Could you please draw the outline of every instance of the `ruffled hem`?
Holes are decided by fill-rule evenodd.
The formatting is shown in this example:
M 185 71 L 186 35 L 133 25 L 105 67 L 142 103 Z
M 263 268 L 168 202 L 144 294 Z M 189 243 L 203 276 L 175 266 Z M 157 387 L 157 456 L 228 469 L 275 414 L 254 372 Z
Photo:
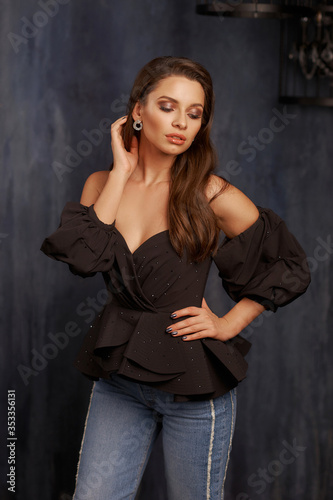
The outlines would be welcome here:
M 91 379 L 108 378 L 113 373 L 125 376 L 139 382 L 157 385 L 164 390 L 181 396 L 219 394 L 226 392 L 245 378 L 248 366 L 243 356 L 249 349 L 251 344 L 239 336 L 231 344 L 208 338 L 191 342 L 183 342 L 180 337 L 175 338 L 165 332 L 166 327 L 170 324 L 170 312 L 155 313 L 122 308 L 112 305 L 112 309 L 101 314 L 90 328 L 75 363 L 76 368 Z

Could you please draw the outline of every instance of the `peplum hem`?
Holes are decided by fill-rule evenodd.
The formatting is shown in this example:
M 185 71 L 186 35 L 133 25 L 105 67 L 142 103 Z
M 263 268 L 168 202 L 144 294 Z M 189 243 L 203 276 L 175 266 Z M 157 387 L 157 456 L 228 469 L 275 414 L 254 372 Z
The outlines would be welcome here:
M 249 351 L 251 344 L 239 336 L 239 344 L 243 350 L 237 347 L 237 341 L 230 343 L 207 338 L 190 342 L 183 342 L 180 337 L 173 337 L 165 332 L 166 327 L 171 324 L 170 312 L 152 312 L 133 310 L 109 304 L 96 319 L 85 338 L 75 363 L 76 368 L 90 379 L 109 378 L 113 372 L 139 382 L 146 383 L 183 397 L 201 396 L 227 392 L 245 378 L 248 366 L 242 353 Z M 189 387 L 192 387 L 192 392 L 189 396 Z M 223 373 L 223 382 L 220 381 Z
M 145 383 L 175 394 L 175 400 L 216 397 L 230 390 L 246 377 L 247 363 L 244 358 L 251 344 L 239 335 L 227 343 L 210 338 L 186 342 L 165 332 L 166 327 L 173 323 L 169 313 L 188 306 L 201 307 L 207 278 L 212 261 L 216 264 L 225 290 L 232 299 L 237 302 L 246 297 L 257 301 L 273 311 L 291 302 L 305 292 L 310 282 L 310 276 L 305 253 L 282 219 L 269 209 L 258 207 L 259 217 L 248 229 L 230 239 L 226 237 L 213 256 L 201 262 L 190 262 L 176 252 L 171 243 L 168 230 L 151 235 L 132 254 L 125 239 L 114 224 L 104 224 L 97 216 L 93 207 L 71 202 L 65 206 L 58 229 L 45 240 L 41 249 L 49 257 L 67 263 L 73 273 L 86 277 L 101 271 L 111 300 L 91 326 L 84 340 L 74 366 L 91 379 L 108 378 L 114 373 Z

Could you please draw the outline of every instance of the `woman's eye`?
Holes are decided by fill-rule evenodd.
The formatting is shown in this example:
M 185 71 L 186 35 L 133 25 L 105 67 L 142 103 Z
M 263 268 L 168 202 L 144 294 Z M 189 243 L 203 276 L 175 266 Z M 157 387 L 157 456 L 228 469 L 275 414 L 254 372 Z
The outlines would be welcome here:
M 160 110 L 164 111 L 165 112 L 170 112 L 175 110 L 172 108 L 167 107 L 162 105 L 160 105 Z M 192 113 L 189 113 L 188 116 L 192 119 L 199 119 L 203 116 Z

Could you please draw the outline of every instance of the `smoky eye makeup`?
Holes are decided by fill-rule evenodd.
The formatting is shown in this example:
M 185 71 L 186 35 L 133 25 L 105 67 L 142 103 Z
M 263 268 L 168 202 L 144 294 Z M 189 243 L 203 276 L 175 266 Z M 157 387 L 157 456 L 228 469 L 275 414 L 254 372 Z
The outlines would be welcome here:
M 166 103 L 159 103 L 159 108 L 163 111 L 171 111 L 175 108 L 171 105 Z
M 163 98 L 157 102 L 158 106 L 161 108 L 165 109 L 169 109 L 171 110 L 175 108 L 176 102 L 174 102 L 171 100 L 164 98 Z
M 161 111 L 169 112 L 174 110 L 175 104 L 169 102 L 165 102 L 163 101 L 158 103 L 159 109 L 163 110 Z M 191 110 L 189 110 L 188 115 L 193 119 L 198 119 L 202 118 L 202 113 L 201 109 L 194 108 Z
M 198 119 L 202 118 L 202 112 L 201 112 L 198 110 L 194 109 L 194 110 L 189 111 L 189 113 L 188 113 L 191 118 Z

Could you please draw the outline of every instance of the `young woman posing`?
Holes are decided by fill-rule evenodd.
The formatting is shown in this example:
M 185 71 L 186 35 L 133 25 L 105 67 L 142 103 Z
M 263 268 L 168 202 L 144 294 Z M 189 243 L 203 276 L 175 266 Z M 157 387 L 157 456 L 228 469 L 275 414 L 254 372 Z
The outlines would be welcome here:
M 78 468 L 75 500 L 134 499 L 155 438 L 161 431 L 169 500 L 223 499 L 223 490 L 230 453 L 236 415 L 236 386 L 246 375 L 247 364 L 244 357 L 251 345 L 238 334 L 266 308 L 273 310 L 288 303 L 305 292 L 310 280 L 304 252 L 282 220 L 270 210 L 257 207 L 241 191 L 213 173 L 216 166 L 216 158 L 210 139 L 214 99 L 211 77 L 202 66 L 186 58 L 160 57 L 147 64 L 138 74 L 131 93 L 127 114 L 111 125 L 111 142 L 114 162 L 111 170 L 93 173 L 87 180 L 79 203 L 72 202 L 65 205 L 59 229 L 43 242 L 42 250 L 51 257 L 68 263 L 74 273 L 87 277 L 101 271 L 111 298 L 88 332 L 76 361 L 79 370 L 95 381 L 88 412 Z M 237 304 L 222 317 L 217 317 L 202 298 L 212 259 L 216 264 L 226 290 Z M 226 235 L 223 244 L 218 244 L 220 229 Z

